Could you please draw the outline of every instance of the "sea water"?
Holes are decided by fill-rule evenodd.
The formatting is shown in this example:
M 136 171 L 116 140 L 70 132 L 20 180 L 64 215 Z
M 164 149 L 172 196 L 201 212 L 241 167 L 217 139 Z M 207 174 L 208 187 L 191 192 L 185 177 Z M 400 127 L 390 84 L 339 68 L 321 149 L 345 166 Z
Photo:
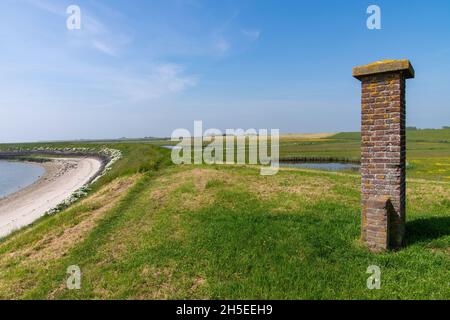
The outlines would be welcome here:
M 45 172 L 44 168 L 36 164 L 18 162 L 6 161 L 0 160 L 0 199 L 32 184 L 42 176 Z

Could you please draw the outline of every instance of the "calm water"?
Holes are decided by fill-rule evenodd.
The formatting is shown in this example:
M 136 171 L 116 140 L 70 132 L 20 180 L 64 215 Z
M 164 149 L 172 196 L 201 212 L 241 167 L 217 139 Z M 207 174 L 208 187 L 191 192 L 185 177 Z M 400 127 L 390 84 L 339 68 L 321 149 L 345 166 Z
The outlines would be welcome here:
M 280 167 L 302 168 L 313 169 L 332 171 L 360 171 L 360 165 L 353 163 L 339 163 L 335 162 L 331 163 L 309 162 L 280 162 Z M 169 149 L 174 149 L 180 147 L 174 146 L 162 146 L 162 148 Z
M 181 149 L 181 147 L 177 146 L 162 146 L 162 148 L 171 150 L 176 149 Z
M 292 162 L 283 162 L 285 163 L 280 163 L 280 167 L 287 167 L 302 168 L 315 169 L 333 171 L 339 171 L 348 170 L 357 171 L 360 169 L 360 165 L 351 163 L 314 163 Z
M 43 175 L 45 171 L 43 167 L 33 164 L 17 162 L 11 162 L 0 160 L 0 198 L 4 197 L 21 189 L 31 184 L 36 181 L 39 177 Z

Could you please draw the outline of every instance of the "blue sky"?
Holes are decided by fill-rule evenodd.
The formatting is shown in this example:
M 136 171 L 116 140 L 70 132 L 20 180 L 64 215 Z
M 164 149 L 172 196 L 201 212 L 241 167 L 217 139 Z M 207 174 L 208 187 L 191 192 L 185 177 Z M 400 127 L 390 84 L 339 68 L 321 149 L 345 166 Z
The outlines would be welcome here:
M 351 77 L 351 67 L 383 59 L 409 58 L 416 69 L 416 79 L 408 81 L 407 104 L 407 124 L 425 128 L 450 125 L 450 1 L 371 1 L 355 0 L 335 1 L 273 0 L 233 1 L 173 0 L 93 1 L 75 0 L 1 0 L 0 8 L 0 142 L 47 140 L 62 139 L 169 136 L 175 128 L 193 129 L 193 120 L 203 120 L 205 128 L 277 128 L 284 132 L 332 132 L 360 130 L 360 83 Z M 372 4 L 380 6 L 382 14 L 382 30 L 370 30 L 366 28 L 367 7 Z M 66 8 L 73 3 L 81 8 L 81 30 L 68 30 Z

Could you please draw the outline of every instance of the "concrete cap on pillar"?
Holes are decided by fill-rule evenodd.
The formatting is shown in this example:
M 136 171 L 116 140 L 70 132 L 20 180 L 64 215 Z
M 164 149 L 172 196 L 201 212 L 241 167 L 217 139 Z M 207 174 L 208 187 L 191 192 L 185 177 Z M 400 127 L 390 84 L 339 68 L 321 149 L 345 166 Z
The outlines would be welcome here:
M 377 74 L 393 72 L 402 72 L 405 76 L 406 79 L 414 78 L 415 74 L 414 68 L 412 66 L 409 60 L 388 60 L 378 61 L 367 65 L 359 66 L 353 68 L 353 76 L 358 79 L 361 80 L 363 77 Z

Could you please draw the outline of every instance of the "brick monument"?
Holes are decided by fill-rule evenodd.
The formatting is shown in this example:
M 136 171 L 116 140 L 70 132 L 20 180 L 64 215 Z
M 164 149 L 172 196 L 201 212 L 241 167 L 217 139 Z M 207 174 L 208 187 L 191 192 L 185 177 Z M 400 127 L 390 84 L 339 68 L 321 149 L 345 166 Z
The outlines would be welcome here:
M 406 152 L 405 129 L 405 79 L 414 78 L 414 70 L 409 60 L 385 60 L 366 65 L 353 68 L 353 76 L 362 82 L 361 168 L 362 200 L 362 238 L 371 251 L 383 251 L 389 249 L 396 249 L 403 246 L 405 235 L 405 182 Z

